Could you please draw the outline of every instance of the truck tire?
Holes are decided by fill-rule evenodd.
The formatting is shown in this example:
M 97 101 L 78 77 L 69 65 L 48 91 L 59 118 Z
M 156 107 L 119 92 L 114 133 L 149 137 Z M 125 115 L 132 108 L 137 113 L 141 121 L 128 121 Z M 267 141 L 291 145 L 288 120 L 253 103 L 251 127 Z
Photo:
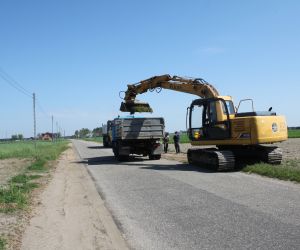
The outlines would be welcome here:
M 103 136 L 103 145 L 104 147 L 108 147 L 107 137 L 105 136 Z
M 152 160 L 157 160 L 161 159 L 161 155 L 157 155 L 149 154 L 149 159 Z
M 161 159 L 161 155 L 155 155 L 155 160 L 160 160 Z

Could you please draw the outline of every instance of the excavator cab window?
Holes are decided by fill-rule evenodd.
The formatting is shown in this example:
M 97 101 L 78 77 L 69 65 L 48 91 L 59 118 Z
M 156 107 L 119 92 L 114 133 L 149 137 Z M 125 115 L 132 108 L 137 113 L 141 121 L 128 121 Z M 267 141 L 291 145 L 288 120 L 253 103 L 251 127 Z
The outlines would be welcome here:
M 225 139 L 230 137 L 230 123 L 229 116 L 230 112 L 229 111 L 226 103 L 223 99 L 217 98 L 211 98 L 209 99 L 198 99 L 194 101 L 191 105 L 190 109 L 189 124 L 189 136 L 192 141 L 199 140 L 214 140 Z M 227 118 L 226 120 L 218 121 L 218 111 L 217 106 L 222 107 L 219 112 L 223 112 Z
M 235 109 L 232 101 L 231 100 L 227 100 L 223 103 L 222 101 L 222 107 L 224 116 L 225 115 L 227 115 L 227 111 L 228 109 L 229 116 L 230 115 L 235 114 Z M 225 104 L 227 106 L 227 110 L 226 110 Z

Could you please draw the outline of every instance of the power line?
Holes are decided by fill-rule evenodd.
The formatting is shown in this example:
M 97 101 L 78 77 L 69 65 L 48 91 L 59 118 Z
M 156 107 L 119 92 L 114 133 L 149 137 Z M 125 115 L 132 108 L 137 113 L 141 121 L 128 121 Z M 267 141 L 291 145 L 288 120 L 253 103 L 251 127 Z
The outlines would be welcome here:
M 38 98 L 36 99 L 37 103 L 36 101 L 37 106 L 42 113 L 47 117 L 51 117 L 50 116 L 45 110 L 42 106 L 41 103 L 40 103 Z
M 32 94 L 23 87 L 11 76 L 0 67 L 0 76 L 3 80 L 14 88 L 21 93 L 25 95 L 30 98 L 32 98 Z
M 36 115 L 35 110 L 37 106 L 41 112 L 47 117 L 51 117 L 44 109 L 36 96 L 34 92 L 33 94 L 27 90 L 10 75 L 0 67 L 0 78 L 1 78 L 7 83 L 19 92 L 23 94 L 31 99 L 33 99 L 34 126 L 34 139 L 36 136 Z M 53 120 L 53 115 L 52 118 Z

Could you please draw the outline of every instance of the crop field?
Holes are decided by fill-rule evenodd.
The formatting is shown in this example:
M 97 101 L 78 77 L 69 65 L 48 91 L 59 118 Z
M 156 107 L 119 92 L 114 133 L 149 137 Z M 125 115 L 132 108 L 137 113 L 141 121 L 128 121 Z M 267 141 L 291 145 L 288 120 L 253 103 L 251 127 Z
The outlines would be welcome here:
M 56 159 L 59 154 L 66 148 L 67 142 L 65 141 L 58 141 L 54 143 L 46 141 L 40 141 L 36 142 L 36 148 L 34 142 L 30 141 L 31 142 L 25 142 L 21 141 L 19 142 L 0 143 L 0 159 L 17 158 L 38 158 L 46 160 L 52 160 Z
M 288 137 L 291 138 L 300 138 L 300 129 L 289 129 L 288 132 Z

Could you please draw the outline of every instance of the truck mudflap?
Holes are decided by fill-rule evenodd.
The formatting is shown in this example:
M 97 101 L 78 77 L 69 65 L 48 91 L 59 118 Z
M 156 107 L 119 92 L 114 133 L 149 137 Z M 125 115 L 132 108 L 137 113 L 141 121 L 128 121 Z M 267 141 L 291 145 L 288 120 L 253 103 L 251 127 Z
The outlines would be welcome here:
M 153 149 L 151 153 L 153 155 L 161 155 L 163 152 L 163 146 L 160 144 L 156 144 Z

